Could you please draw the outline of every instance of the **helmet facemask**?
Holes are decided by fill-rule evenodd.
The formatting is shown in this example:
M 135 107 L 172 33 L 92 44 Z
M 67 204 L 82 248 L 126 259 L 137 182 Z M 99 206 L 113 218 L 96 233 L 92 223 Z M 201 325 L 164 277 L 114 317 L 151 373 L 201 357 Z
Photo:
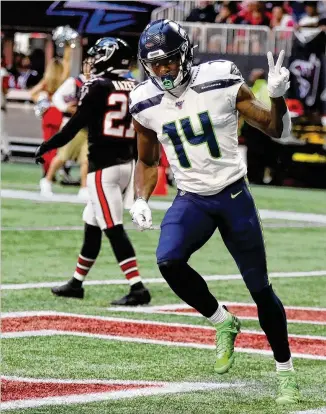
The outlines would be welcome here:
M 161 49 L 152 52 L 148 52 L 147 59 L 140 59 L 140 61 L 143 66 L 146 73 L 160 89 L 165 90 L 172 90 L 174 89 L 186 81 L 191 68 L 192 62 L 192 50 L 187 40 L 178 48 L 168 53 L 164 53 Z M 170 59 L 175 62 L 179 62 L 179 70 L 177 75 L 173 76 L 169 73 L 165 75 L 161 76 L 156 75 L 154 69 L 153 71 L 153 66 L 163 60 L 168 60 Z
M 94 57 L 90 56 L 87 56 L 82 62 L 82 72 L 86 79 L 88 80 L 94 76 L 93 71 L 94 73 L 94 61 L 95 61 Z M 96 73 L 96 70 L 95 71 Z
M 122 39 L 105 38 L 103 39 L 99 39 L 95 45 L 87 51 L 88 55 L 87 62 L 90 66 L 90 72 L 92 76 L 101 76 L 110 73 L 117 75 L 123 75 L 128 73 L 129 67 L 131 60 L 131 49 Z

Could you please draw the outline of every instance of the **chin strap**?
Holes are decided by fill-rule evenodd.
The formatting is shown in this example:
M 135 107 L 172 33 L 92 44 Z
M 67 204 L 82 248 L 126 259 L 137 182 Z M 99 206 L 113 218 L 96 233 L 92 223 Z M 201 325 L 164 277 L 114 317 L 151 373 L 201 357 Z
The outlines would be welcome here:
M 179 98 L 188 86 L 189 82 L 191 78 L 190 73 L 185 77 L 185 78 L 181 84 L 171 90 L 165 90 L 173 96 Z

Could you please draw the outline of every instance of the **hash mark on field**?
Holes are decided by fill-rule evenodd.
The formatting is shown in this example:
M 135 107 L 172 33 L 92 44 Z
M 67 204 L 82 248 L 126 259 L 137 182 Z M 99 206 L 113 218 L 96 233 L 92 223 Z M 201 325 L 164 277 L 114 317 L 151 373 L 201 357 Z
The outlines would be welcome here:
M 15 337 L 52 335 L 57 330 L 56 334 L 85 336 L 111 340 L 116 340 L 157 344 L 175 346 L 184 346 L 196 348 L 207 348 L 214 349 L 215 329 L 211 327 L 171 323 L 163 323 L 130 319 L 76 315 L 50 312 L 47 316 L 43 312 L 42 316 L 35 316 L 5 317 L 2 322 L 2 339 Z M 326 360 L 326 337 L 322 337 L 303 335 L 289 335 L 289 340 L 293 355 L 302 358 Z M 236 347 L 239 352 L 257 353 L 262 355 L 271 354 L 270 349 L 264 334 L 256 331 L 244 331 L 237 337 Z M 301 353 L 302 349 L 305 349 L 305 354 Z
M 246 384 L 240 383 L 233 384 L 229 383 L 175 382 L 126 381 L 122 380 L 109 381 L 97 380 L 71 380 L 39 379 L 12 377 L 3 376 L 2 379 L 2 397 L 1 410 L 7 410 L 56 405 L 80 404 L 145 396 L 213 390 L 233 387 L 235 388 L 242 387 Z

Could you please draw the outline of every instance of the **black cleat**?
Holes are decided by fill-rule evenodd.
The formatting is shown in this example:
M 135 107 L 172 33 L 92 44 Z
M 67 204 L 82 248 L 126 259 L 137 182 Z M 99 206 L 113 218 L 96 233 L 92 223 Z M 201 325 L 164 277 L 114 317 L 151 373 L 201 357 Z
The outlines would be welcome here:
M 67 283 L 61 286 L 53 287 L 51 290 L 54 295 L 64 297 L 68 297 L 82 299 L 84 298 L 84 289 L 83 287 L 77 288 L 73 288 L 70 283 Z
M 135 290 L 131 290 L 127 295 L 117 300 L 112 301 L 110 305 L 127 306 L 133 306 L 146 305 L 150 303 L 151 297 L 149 292 L 146 288 L 142 288 L 142 289 Z

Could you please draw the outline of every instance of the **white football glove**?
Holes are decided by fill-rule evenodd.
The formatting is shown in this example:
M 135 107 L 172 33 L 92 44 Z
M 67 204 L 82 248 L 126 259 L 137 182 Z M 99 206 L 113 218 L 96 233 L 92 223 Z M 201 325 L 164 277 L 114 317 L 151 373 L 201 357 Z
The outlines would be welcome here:
M 272 53 L 269 51 L 267 54 L 268 63 L 269 67 L 268 80 L 268 90 L 270 98 L 276 98 L 284 96 L 286 92 L 290 86 L 289 78 L 290 74 L 289 70 L 282 66 L 285 53 L 282 49 L 274 67 L 274 59 Z
M 133 222 L 139 226 L 140 230 L 152 229 L 152 215 L 151 210 L 148 204 L 145 199 L 139 198 L 138 198 L 131 207 L 130 212 L 132 219 Z

